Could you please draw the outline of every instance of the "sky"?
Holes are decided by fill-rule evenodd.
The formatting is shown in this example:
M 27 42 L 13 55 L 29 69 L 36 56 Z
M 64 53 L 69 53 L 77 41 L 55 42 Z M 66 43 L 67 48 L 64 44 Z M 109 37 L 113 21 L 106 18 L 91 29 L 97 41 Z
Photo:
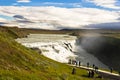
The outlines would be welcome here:
M 62 29 L 66 28 L 71 29 L 81 29 L 85 28 L 89 29 L 98 28 L 120 28 L 120 0 L 0 0 L 0 25 L 9 26 L 16 26 L 22 28 L 30 28 L 49 29 Z

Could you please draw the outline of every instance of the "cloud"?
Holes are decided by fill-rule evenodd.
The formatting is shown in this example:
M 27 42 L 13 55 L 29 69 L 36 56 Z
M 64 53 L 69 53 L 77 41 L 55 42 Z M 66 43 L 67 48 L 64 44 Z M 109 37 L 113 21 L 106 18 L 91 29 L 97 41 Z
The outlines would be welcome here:
M 65 3 L 61 3 L 53 2 L 45 2 L 41 4 L 48 5 L 65 5 Z
M 14 3 L 11 5 L 16 6 L 18 5 L 18 3 Z
M 25 19 L 23 16 L 19 15 L 15 15 L 12 17 L 16 18 Z
M 23 16 L 19 15 L 14 15 L 13 18 L 17 21 L 15 22 L 27 24 L 28 23 L 32 23 L 34 22 L 30 21 Z
M 50 6 L 63 7 L 72 7 L 76 8 L 80 7 L 78 8 L 82 7 L 81 3 L 63 3 L 51 2 L 43 2 L 45 3 L 41 3 L 41 5 L 46 6 Z
M 81 3 L 75 3 L 71 4 L 72 6 L 78 8 L 82 7 Z
M 0 22 L 6 22 L 7 20 L 3 18 L 0 17 Z
M 98 6 L 100 6 L 106 8 L 119 9 L 120 9 L 120 6 L 117 6 L 116 4 L 118 0 L 87 0 L 85 1 L 91 2 L 97 5 Z M 118 1 L 118 3 L 119 3 L 119 2 Z
M 69 29 L 73 28 L 75 29 L 86 28 L 85 26 L 93 24 L 110 23 L 116 22 L 120 22 L 119 20 L 120 14 L 119 16 L 119 12 L 113 11 L 108 11 L 99 9 L 91 8 L 66 8 L 54 7 L 48 6 L 50 7 L 25 7 L 9 6 L 1 6 L 0 9 L 0 13 L 3 15 L 9 16 L 13 16 L 14 18 L 14 20 L 10 20 L 12 21 L 8 24 L 17 25 L 22 28 L 33 28 L 50 29 L 60 29 L 69 28 Z
M 32 1 L 29 0 L 17 0 L 18 3 L 28 3 Z
M 9 22 L 5 19 L 0 17 L 0 25 L 8 24 L 6 23 Z
M 0 21 L 0 26 L 5 24 L 7 23 L 1 22 Z

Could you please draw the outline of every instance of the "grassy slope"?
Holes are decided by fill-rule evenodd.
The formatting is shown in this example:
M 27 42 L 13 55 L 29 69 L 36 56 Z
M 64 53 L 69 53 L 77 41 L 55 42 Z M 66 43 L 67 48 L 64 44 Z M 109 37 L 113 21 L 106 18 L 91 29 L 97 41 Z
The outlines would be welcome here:
M 71 75 L 71 73 L 72 67 L 70 67 L 64 64 L 56 62 L 41 55 L 35 52 L 30 49 L 29 49 L 14 41 L 14 38 L 16 38 L 24 35 L 21 34 L 29 34 L 26 32 L 27 33 L 23 33 L 16 31 L 19 29 L 15 28 L 13 29 L 11 28 L 0 28 L 0 80 L 93 80 L 84 76 L 88 75 L 86 71 L 81 69 L 77 69 L 77 74 L 75 75 Z M 95 79 L 98 80 L 100 79 Z

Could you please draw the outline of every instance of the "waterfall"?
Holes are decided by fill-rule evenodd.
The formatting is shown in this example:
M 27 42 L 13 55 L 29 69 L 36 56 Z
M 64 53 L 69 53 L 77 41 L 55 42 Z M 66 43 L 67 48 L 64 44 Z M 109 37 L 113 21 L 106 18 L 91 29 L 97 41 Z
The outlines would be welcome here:
M 72 51 L 74 50 L 74 46 L 76 39 L 76 38 L 77 37 L 73 36 L 58 34 L 31 34 L 26 37 L 28 38 L 22 38 L 16 39 L 16 41 L 27 47 L 32 48 L 39 48 L 41 51 L 43 55 L 56 61 L 64 63 L 68 63 L 68 60 L 72 58 L 73 59 L 77 58 L 76 57 L 76 56 Z
M 82 65 L 86 65 L 88 61 L 91 65 L 94 64 L 98 66 L 103 68 L 107 68 L 108 67 L 101 62 L 94 56 L 88 53 L 82 48 L 80 44 L 76 42 L 78 40 L 77 37 L 68 35 L 66 34 L 62 35 L 64 34 L 31 34 L 26 37 L 28 38 L 20 38 L 16 39 L 16 41 L 27 47 L 32 48 L 39 48 L 41 51 L 43 55 L 56 61 L 64 63 L 68 63 L 68 60 L 71 59 L 77 60 L 81 61 Z

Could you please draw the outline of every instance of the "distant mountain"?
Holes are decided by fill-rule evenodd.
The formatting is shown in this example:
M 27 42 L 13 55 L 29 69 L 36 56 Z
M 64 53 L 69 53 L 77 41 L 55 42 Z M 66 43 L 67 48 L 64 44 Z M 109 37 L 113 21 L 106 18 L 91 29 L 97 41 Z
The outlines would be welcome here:
M 120 22 L 114 22 L 110 23 L 105 23 L 97 24 L 93 24 L 86 26 L 86 28 L 90 28 L 99 29 L 120 29 Z

